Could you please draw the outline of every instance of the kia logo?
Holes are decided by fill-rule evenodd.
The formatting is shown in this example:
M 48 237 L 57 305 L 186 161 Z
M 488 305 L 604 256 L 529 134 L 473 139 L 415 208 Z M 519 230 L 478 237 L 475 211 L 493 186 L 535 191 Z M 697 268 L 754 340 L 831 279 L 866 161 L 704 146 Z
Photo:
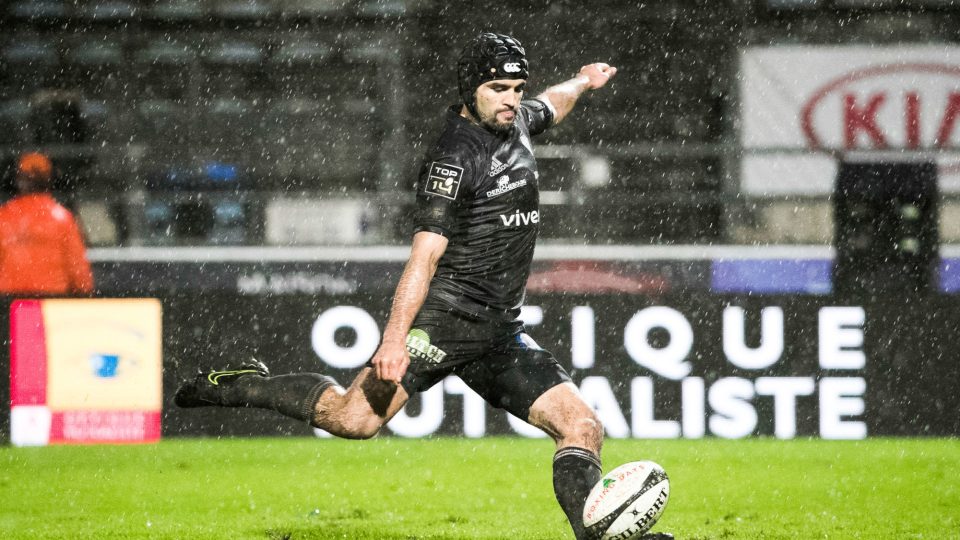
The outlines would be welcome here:
M 516 73 L 521 71 L 520 63 L 514 62 L 509 62 L 504 64 L 503 69 L 506 73 Z
M 841 147 L 848 150 L 867 148 L 904 148 L 911 149 L 957 147 L 958 143 L 954 141 L 960 119 L 960 66 L 934 63 L 908 63 L 904 64 L 872 66 L 850 72 L 828 82 L 813 92 L 800 111 L 800 122 L 803 135 L 810 148 Z

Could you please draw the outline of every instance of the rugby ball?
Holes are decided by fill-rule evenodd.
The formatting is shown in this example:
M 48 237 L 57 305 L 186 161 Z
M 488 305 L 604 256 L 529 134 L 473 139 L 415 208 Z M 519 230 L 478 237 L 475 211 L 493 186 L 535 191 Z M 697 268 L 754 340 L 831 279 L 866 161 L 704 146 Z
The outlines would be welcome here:
M 586 528 L 594 533 L 593 537 L 603 540 L 624 540 L 638 538 L 652 527 L 660 517 L 667 503 L 669 495 L 669 481 L 666 473 L 660 465 L 650 461 L 637 461 L 624 464 L 607 473 L 592 489 L 587 499 L 583 513 L 583 522 Z

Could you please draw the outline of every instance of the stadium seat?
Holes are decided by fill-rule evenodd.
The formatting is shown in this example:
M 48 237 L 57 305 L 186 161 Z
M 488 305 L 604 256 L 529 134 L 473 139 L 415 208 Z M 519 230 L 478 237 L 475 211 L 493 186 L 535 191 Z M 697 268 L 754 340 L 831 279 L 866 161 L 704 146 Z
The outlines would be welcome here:
M 13 19 L 28 21 L 40 20 L 61 19 L 67 17 L 70 13 L 67 2 L 55 0 L 25 0 L 27 1 L 12 2 L 9 6 L 7 12 Z
M 322 160 L 323 167 L 322 172 L 326 173 L 325 185 L 335 189 L 339 187 L 343 190 L 362 190 L 368 188 L 363 182 L 373 182 L 379 175 L 380 154 L 384 140 L 384 131 L 382 119 L 377 113 L 378 105 L 374 100 L 357 98 L 336 103 L 325 116 L 326 123 L 335 126 L 350 126 L 350 129 L 332 130 L 325 137 L 323 146 L 315 150 Z
M 201 131 L 201 145 L 197 150 L 201 156 L 221 161 L 255 165 L 261 160 L 262 142 L 262 134 L 258 124 L 258 111 L 251 101 L 236 99 L 221 99 L 211 101 L 203 114 L 204 119 Z
M 246 41 L 225 41 L 213 45 L 202 52 L 204 81 L 201 87 L 201 93 L 210 98 L 254 99 L 268 92 L 261 80 L 261 74 L 264 55 L 262 47 L 257 43 Z
M 327 143 L 335 130 L 330 129 L 329 124 L 324 117 L 331 104 L 314 100 L 304 99 L 290 99 L 273 102 L 265 114 L 262 124 L 262 131 L 264 139 L 265 161 L 275 164 L 275 171 L 280 177 L 294 176 L 298 177 L 319 176 L 324 169 Z
M 208 237 L 209 242 L 216 245 L 235 245 L 242 244 L 247 240 L 246 227 L 248 215 L 244 204 L 238 200 L 225 199 L 217 201 L 213 204 L 213 226 Z
M 137 95 L 142 99 L 168 99 L 181 100 L 186 97 L 191 74 L 197 55 L 190 45 L 167 41 L 156 41 L 148 44 L 134 53 L 136 88 Z
M 364 64 L 374 63 L 386 58 L 390 58 L 395 56 L 395 52 L 384 46 L 377 43 L 369 42 L 365 42 L 356 44 L 347 48 L 344 52 L 344 60 L 351 63 Z
M 153 200 L 146 203 L 144 210 L 144 215 L 146 239 L 150 244 L 157 245 L 165 245 L 173 242 L 173 230 L 175 219 L 175 211 L 172 205 L 162 200 Z
M 213 11 L 215 16 L 222 19 L 235 20 L 263 20 L 268 18 L 274 14 L 274 6 L 269 2 L 262 0 L 225 0 L 220 2 L 215 6 Z
M 75 91 L 54 89 L 39 91 L 31 98 L 31 126 L 33 130 L 33 141 L 40 144 L 83 144 L 88 142 L 89 130 L 83 118 L 82 106 L 84 101 L 82 95 Z
M 257 65 L 263 60 L 263 54 L 262 49 L 258 44 L 244 41 L 224 41 L 209 48 L 204 51 L 203 56 L 204 60 L 211 63 L 224 66 L 248 66 Z
M 30 142 L 31 136 L 31 130 L 30 123 L 31 111 L 27 100 L 13 100 L 0 103 L 0 145 L 11 145 L 15 146 L 24 145 Z
M 100 40 L 91 40 L 68 45 L 65 55 L 70 84 L 81 92 L 87 98 L 97 98 L 107 100 L 122 100 L 128 92 L 128 79 L 121 74 L 121 70 L 126 66 L 124 52 L 118 43 Z
M 285 18 L 312 18 L 333 15 L 344 10 L 348 4 L 348 0 L 278 0 L 279 7 L 281 16 Z
M 190 143 L 191 124 L 191 117 L 186 107 L 172 100 L 155 99 L 144 101 L 138 104 L 135 111 L 136 120 L 135 141 L 159 147 L 180 146 L 186 146 Z
M 143 14 L 145 18 L 154 20 L 158 22 L 181 23 L 194 22 L 202 19 L 207 15 L 207 11 L 202 3 L 191 0 L 168 0 L 158 2 L 146 8 Z
M 286 98 L 325 99 L 332 94 L 336 82 L 330 77 L 317 76 L 318 70 L 334 56 L 334 50 L 330 45 L 314 40 L 302 40 L 282 44 L 271 57 L 269 62 L 270 78 L 274 96 Z
M 12 44 L 4 48 L 2 52 L 2 75 L 6 97 L 16 97 L 27 98 L 38 89 L 49 87 L 55 83 L 59 73 L 60 59 L 56 48 L 51 44 L 34 40 L 15 40 Z
M 98 39 L 70 46 L 66 53 L 66 59 L 71 63 L 93 69 L 104 67 L 114 68 L 122 63 L 124 59 L 123 51 L 118 43 Z
M 384 45 L 369 42 L 355 44 L 344 49 L 341 61 L 344 63 L 333 68 L 342 70 L 340 85 L 353 88 L 356 97 L 363 100 L 379 100 L 378 96 L 383 93 L 382 84 L 388 76 L 389 70 L 388 63 L 396 62 L 396 54 Z
M 86 127 L 88 142 L 95 144 L 105 142 L 120 144 L 129 142 L 131 136 L 129 127 L 130 122 L 122 107 L 106 101 L 84 100 L 80 107 L 80 117 Z
M 367 16 L 394 17 L 398 17 L 407 13 L 407 2 L 403 0 L 364 0 L 360 6 L 360 14 Z
M 270 60 L 274 67 L 308 67 L 317 65 L 329 59 L 333 53 L 333 49 L 329 44 L 314 40 L 299 40 L 282 43 L 281 45 L 272 56 Z
M 75 8 L 74 17 L 83 20 L 94 22 L 120 22 L 133 20 L 138 14 L 139 8 L 128 2 L 112 0 L 91 0 L 81 4 Z

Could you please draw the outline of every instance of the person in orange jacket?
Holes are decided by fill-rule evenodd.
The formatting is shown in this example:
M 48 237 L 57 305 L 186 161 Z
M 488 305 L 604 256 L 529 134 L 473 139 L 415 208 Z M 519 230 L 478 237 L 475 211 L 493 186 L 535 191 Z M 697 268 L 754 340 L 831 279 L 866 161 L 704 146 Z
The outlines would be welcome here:
M 16 184 L 18 195 L 0 207 L 0 294 L 39 294 L 43 295 L 74 294 L 90 294 L 93 290 L 93 277 L 80 229 L 71 212 L 57 202 L 49 192 L 53 169 L 51 161 L 43 154 L 32 152 L 21 155 L 17 163 Z

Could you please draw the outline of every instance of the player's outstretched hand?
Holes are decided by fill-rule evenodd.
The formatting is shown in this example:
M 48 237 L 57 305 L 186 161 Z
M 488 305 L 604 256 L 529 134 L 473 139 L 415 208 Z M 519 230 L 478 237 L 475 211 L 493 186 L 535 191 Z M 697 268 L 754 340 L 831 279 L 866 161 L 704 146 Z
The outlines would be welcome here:
M 376 373 L 377 378 L 398 384 L 400 383 L 409 365 L 409 355 L 404 343 L 384 342 L 377 351 L 371 361 Z
M 583 66 L 577 75 L 586 77 L 589 89 L 598 89 L 604 86 L 617 72 L 617 68 L 604 63 L 594 63 Z

